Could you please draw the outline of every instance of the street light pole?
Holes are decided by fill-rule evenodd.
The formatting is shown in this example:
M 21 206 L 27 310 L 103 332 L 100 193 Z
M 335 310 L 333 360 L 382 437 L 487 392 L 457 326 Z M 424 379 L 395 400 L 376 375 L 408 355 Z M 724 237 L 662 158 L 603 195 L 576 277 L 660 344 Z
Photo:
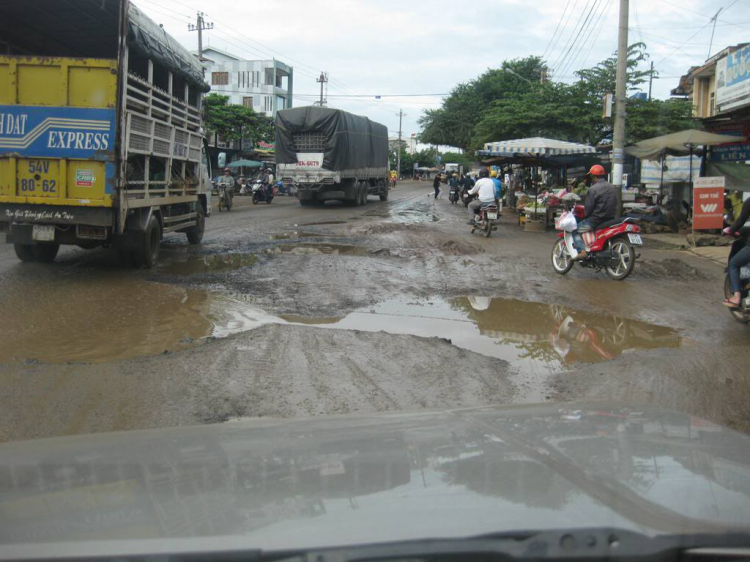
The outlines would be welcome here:
M 622 206 L 622 197 L 624 162 L 624 156 L 626 120 L 627 67 L 629 4 L 629 0 L 620 0 L 620 9 L 616 74 L 615 103 L 615 111 L 612 158 L 613 166 L 613 182 L 616 193 L 618 209 L 618 214 L 621 214 Z
M 404 115 L 403 110 L 400 110 L 398 116 L 399 114 L 399 129 L 398 134 L 397 157 L 397 177 L 400 178 L 400 162 L 401 158 L 402 126 L 402 119 Z

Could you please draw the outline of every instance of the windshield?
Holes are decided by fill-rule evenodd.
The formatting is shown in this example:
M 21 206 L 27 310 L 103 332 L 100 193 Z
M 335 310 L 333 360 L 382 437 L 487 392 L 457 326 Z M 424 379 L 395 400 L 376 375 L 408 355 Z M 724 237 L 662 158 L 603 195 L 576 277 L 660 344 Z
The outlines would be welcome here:
M 622 532 L 635 542 L 670 536 L 717 548 L 750 524 L 750 378 L 750 45 L 738 2 L 643 0 L 528 3 L 480 0 L 472 4 L 365 2 L 248 5 L 216 0 L 209 7 L 192 0 L 32 0 L 1 3 L 0 21 L 10 22 L 0 57 L 0 468 L 0 557 L 45 558 L 66 542 L 72 556 L 139 553 L 304 549 L 551 532 Z

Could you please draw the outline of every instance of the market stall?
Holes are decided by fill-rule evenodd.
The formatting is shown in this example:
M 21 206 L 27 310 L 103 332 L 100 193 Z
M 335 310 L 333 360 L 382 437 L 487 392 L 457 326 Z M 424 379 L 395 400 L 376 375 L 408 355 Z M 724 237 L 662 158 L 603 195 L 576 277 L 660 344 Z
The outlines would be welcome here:
M 573 194 L 563 194 L 567 186 L 567 171 L 570 166 L 586 166 L 601 162 L 596 148 L 587 145 L 558 140 L 537 137 L 486 143 L 483 150 L 477 152 L 483 164 L 498 166 L 503 172 L 511 176 L 508 188 L 510 192 L 508 204 L 519 212 L 519 224 L 524 224 L 526 230 L 543 230 L 552 225 L 556 216 L 562 213 L 566 207 L 563 195 L 568 199 L 581 199 Z

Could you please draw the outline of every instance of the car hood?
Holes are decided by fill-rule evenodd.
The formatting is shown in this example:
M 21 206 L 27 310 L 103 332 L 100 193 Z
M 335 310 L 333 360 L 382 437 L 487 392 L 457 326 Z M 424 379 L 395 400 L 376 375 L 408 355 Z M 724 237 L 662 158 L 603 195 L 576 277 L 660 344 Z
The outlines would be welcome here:
M 217 544 L 267 549 L 294 548 L 438 537 L 458 537 L 517 530 L 612 526 L 651 534 L 746 529 L 750 524 L 750 441 L 744 435 L 685 414 L 652 409 L 601 405 L 494 407 L 449 411 L 325 417 L 289 420 L 243 420 L 208 426 L 78 436 L 0 444 L 0 554 L 17 556 L 38 555 L 62 544 L 78 555 L 104 543 L 109 553 L 122 548 L 179 549 L 184 540 L 205 549 Z

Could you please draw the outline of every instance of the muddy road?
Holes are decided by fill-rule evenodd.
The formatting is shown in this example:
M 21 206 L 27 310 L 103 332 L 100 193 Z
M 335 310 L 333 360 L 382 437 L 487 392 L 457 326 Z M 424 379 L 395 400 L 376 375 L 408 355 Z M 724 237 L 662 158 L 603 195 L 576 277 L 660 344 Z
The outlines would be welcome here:
M 608 400 L 649 403 L 680 410 L 750 431 L 750 329 L 735 323 L 721 305 L 723 268 L 691 254 L 657 247 L 647 241 L 632 277 L 619 284 L 591 270 L 573 269 L 566 277 L 555 274 L 549 262 L 554 233 L 524 233 L 506 211 L 497 232 L 489 239 L 469 234 L 465 207 L 429 197 L 430 184 L 406 182 L 393 191 L 387 203 L 371 197 L 368 206 L 301 208 L 295 200 L 279 196 L 271 205 L 255 205 L 239 196 L 231 213 L 213 213 L 202 246 L 189 246 L 183 236 L 171 235 L 163 243 L 160 264 L 153 270 L 123 270 L 114 251 L 63 249 L 54 265 L 20 264 L 9 245 L 0 245 L 0 440 L 217 422 L 239 417 L 284 417 L 370 411 L 451 408 L 496 403 Z

